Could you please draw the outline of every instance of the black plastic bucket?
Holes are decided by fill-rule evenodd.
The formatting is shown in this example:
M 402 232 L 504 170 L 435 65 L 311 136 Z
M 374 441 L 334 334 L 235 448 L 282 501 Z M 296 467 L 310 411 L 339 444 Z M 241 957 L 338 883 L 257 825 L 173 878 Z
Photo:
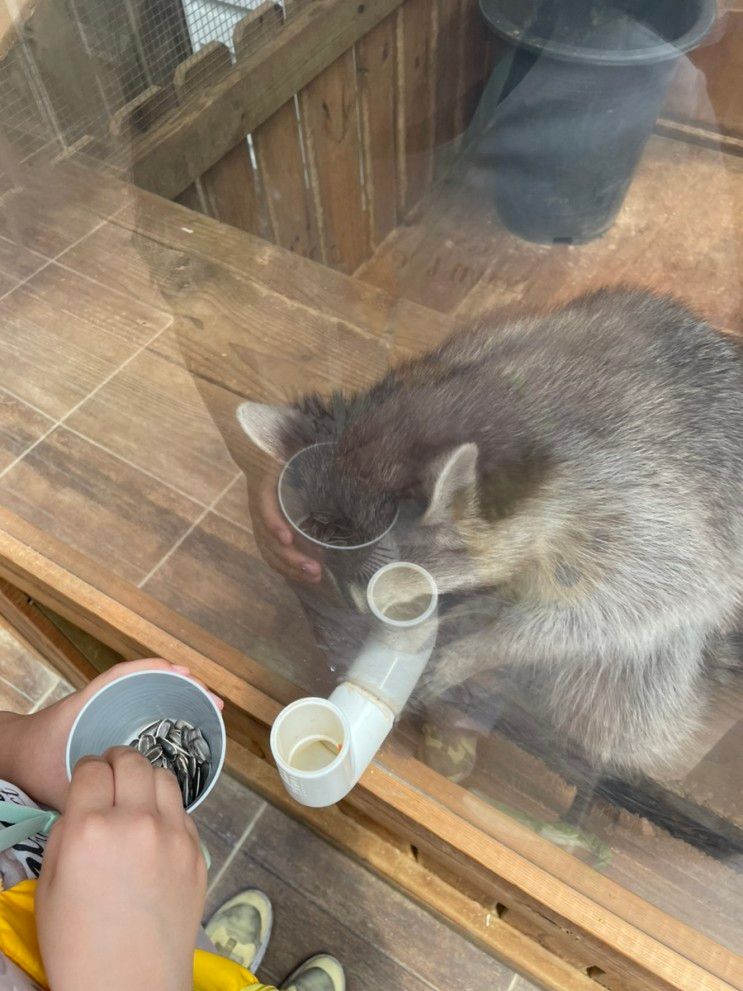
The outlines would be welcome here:
M 645 144 L 653 128 L 678 56 L 700 44 L 715 21 L 715 0 L 480 0 L 481 10 L 491 29 L 507 43 L 484 93 L 478 112 L 477 154 L 494 170 L 496 207 L 501 220 L 513 232 L 526 239 L 545 243 L 581 243 L 601 235 L 610 227 L 622 203 Z

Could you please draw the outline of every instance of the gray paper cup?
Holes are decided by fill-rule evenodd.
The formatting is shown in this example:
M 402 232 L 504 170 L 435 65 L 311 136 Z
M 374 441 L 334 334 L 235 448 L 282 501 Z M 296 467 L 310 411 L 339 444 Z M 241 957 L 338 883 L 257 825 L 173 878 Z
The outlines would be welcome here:
M 69 779 L 77 762 L 86 755 L 101 756 L 111 747 L 128 745 L 145 728 L 158 719 L 182 719 L 200 728 L 211 750 L 211 769 L 202 792 L 186 811 L 190 813 L 200 805 L 211 791 L 222 770 L 226 749 L 226 733 L 221 713 L 207 691 L 187 677 L 170 671 L 141 671 L 126 675 L 100 689 L 84 706 L 78 715 L 69 734 L 66 751 L 66 768 Z

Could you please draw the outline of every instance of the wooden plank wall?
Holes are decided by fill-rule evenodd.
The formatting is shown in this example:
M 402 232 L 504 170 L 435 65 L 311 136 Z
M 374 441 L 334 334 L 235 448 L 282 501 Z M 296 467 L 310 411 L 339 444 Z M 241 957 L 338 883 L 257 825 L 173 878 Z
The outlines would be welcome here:
M 658 131 L 669 136 L 720 148 L 729 153 L 743 156 L 743 0 L 719 0 L 720 16 L 718 23 L 703 44 L 680 63 L 670 87 L 662 116 L 657 127 Z
M 490 68 L 488 34 L 476 0 L 401 0 L 382 20 L 343 51 L 248 134 L 176 198 L 184 204 L 346 273 L 354 273 L 426 192 L 470 120 Z M 237 24 L 234 34 L 234 59 L 226 47 L 212 42 L 176 69 L 174 88 L 182 105 L 196 94 L 203 114 L 214 113 L 208 92 L 231 74 L 276 49 L 275 77 L 288 70 L 282 32 L 294 29 L 293 18 L 302 14 L 309 0 L 297 0 L 285 10 L 267 0 Z M 158 104 L 167 115 L 168 102 L 151 87 L 121 113 L 134 121 L 139 134 L 159 124 L 149 111 Z M 126 143 L 127 127 L 120 115 L 116 127 Z

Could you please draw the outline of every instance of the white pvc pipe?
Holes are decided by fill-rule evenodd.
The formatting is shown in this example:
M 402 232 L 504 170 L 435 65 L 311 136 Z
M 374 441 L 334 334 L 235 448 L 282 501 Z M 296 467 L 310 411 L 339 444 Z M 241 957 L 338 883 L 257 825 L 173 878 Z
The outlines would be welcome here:
M 275 720 L 271 735 L 271 749 L 286 789 L 298 802 L 311 807 L 324 807 L 338 802 L 354 787 L 391 730 L 429 660 L 437 634 L 437 587 L 431 575 L 418 565 L 402 562 L 387 565 L 375 573 L 367 588 L 367 601 L 375 622 L 374 628 L 348 672 L 347 679 L 336 688 L 329 699 L 307 698 L 296 701 L 284 709 Z

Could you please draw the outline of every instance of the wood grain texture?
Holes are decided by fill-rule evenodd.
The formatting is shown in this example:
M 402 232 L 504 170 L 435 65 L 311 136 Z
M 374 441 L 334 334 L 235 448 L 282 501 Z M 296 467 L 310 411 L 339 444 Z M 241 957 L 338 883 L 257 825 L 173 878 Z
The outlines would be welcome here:
M 96 591 L 94 586 L 78 576 L 88 570 L 98 585 L 101 577 L 91 563 L 77 562 L 74 576 L 48 559 L 42 568 L 44 558 L 34 546 L 40 537 L 45 550 L 63 558 L 71 552 L 54 545 L 53 538 L 39 534 L 4 511 L 0 511 L 0 568 L 21 587 L 31 582 L 47 596 L 69 610 L 73 604 L 83 623 L 97 630 L 116 629 L 120 624 L 129 629 L 137 629 L 139 637 L 158 639 L 157 626 L 130 612 L 124 604 L 111 610 L 115 601 Z M 355 795 L 361 807 L 376 810 L 376 802 L 381 800 L 384 820 L 394 822 L 420 845 L 435 836 L 434 848 L 440 849 L 440 844 L 466 850 L 479 866 L 474 874 L 480 881 L 491 870 L 500 875 L 507 870 L 513 881 L 529 890 L 538 890 L 551 906 L 555 889 L 552 881 L 533 885 L 539 874 L 522 858 L 515 858 L 494 840 L 475 839 L 473 828 L 459 821 L 452 834 L 440 816 L 422 811 L 428 800 L 414 793 L 398 779 L 392 780 L 378 770 L 367 775 Z M 661 967 L 665 973 L 673 960 L 670 987 L 726 988 L 730 986 L 702 973 L 693 965 L 676 960 L 646 936 L 630 935 L 625 924 L 618 924 L 615 918 L 609 944 L 619 953 L 641 954 L 654 971 Z M 260 693 L 246 685 L 239 686 L 226 669 L 171 640 L 170 645 L 155 651 L 167 657 L 190 657 L 193 672 L 203 677 L 215 690 L 233 693 L 229 696 L 262 719 L 271 719 L 276 710 Z M 568 901 L 570 918 L 577 916 L 585 922 L 590 917 L 589 930 L 594 933 L 603 929 L 606 913 L 595 909 L 586 916 L 583 902 L 572 894 Z M 643 929 L 654 931 L 655 912 L 648 906 L 644 914 Z M 461 864 L 457 856 L 449 853 L 454 869 L 468 876 L 467 858 Z M 731 959 L 721 951 L 716 954 L 717 966 L 731 967 Z M 489 859 L 495 849 L 500 850 L 494 862 Z M 695 952 L 699 947 L 692 944 L 689 952 Z M 110 626 L 113 614 L 117 622 Z M 120 589 L 116 599 L 122 600 Z M 637 987 L 653 987 L 648 983 Z M 490 866 L 483 873 L 485 862 Z
M 684 142 L 654 136 L 649 142 L 615 224 L 602 238 L 576 249 L 566 246 L 546 247 L 528 243 L 501 229 L 493 210 L 492 249 L 489 270 L 458 307 L 457 314 L 462 320 L 477 319 L 495 307 L 538 310 L 566 302 L 578 295 L 600 287 L 627 284 L 673 294 L 720 329 L 743 333 L 743 289 L 739 281 L 740 218 L 743 207 L 743 160 Z M 470 172 L 473 195 L 479 199 L 482 215 L 489 209 L 485 193 L 490 180 L 486 169 L 480 174 Z
M 44 434 L 54 426 L 54 421 L 4 390 L 0 389 L 0 471 L 6 468 Z
M 490 204 L 490 176 L 486 173 L 482 177 L 453 172 L 446 182 L 433 188 L 408 215 L 405 224 L 398 227 L 358 272 L 358 277 L 394 295 L 400 295 L 446 314 L 454 311 L 491 268 L 493 253 L 502 234 L 502 229 Z M 425 333 L 420 339 L 422 345 L 438 343 Z
M 743 74 L 743 9 L 729 9 L 715 32 L 716 36 L 681 60 L 669 90 L 664 110 L 664 115 L 693 125 L 712 132 L 743 139 L 743 92 L 740 85 Z
M 233 28 L 233 37 L 235 52 L 238 59 L 246 58 L 277 35 L 284 21 L 284 16 L 281 6 L 271 0 L 264 0 L 248 13 Z
M 438 0 L 438 43 L 436 47 L 436 74 L 434 152 L 434 172 L 437 177 L 445 172 L 457 146 L 456 139 L 459 134 L 463 116 L 461 112 L 461 82 L 464 71 L 465 52 L 464 48 L 466 8 L 469 0 Z
M 298 696 L 296 688 L 273 672 L 213 636 L 186 618 L 178 615 L 114 574 L 110 567 L 79 551 L 48 532 L 43 531 L 0 504 L 0 576 L 41 604 L 113 649 L 126 659 L 148 656 L 158 656 L 186 666 L 214 690 L 244 712 L 249 711 L 267 726 L 281 707 Z
M 206 826 L 215 834 L 224 839 L 230 850 L 234 849 L 240 842 L 246 829 L 257 814 L 264 809 L 264 801 L 254 792 L 243 786 L 230 773 L 223 773 L 210 794 L 208 803 L 199 807 L 193 814 L 193 818 L 199 828 Z
M 0 580 L 0 614 L 8 625 L 14 630 L 60 675 L 75 688 L 82 688 L 99 673 L 88 660 L 54 625 L 40 610 L 30 598 L 8 583 Z M 14 686 L 25 692 L 25 684 L 32 684 L 38 694 L 51 687 L 54 680 L 48 669 L 40 665 L 26 664 L 23 669 L 25 675 L 19 683 L 17 674 L 13 681 Z M 5 650 L 0 665 L 0 676 L 3 676 L 3 666 L 9 658 Z
M 420 853 L 416 857 L 406 841 L 411 839 L 401 825 L 396 833 L 389 833 L 375 818 L 370 819 L 345 803 L 341 806 L 323 810 L 315 810 L 296 805 L 289 798 L 271 768 L 237 741 L 233 741 L 228 758 L 231 771 L 274 804 L 286 810 L 329 840 L 373 869 L 449 923 L 462 930 L 479 945 L 539 983 L 555 991 L 591 991 L 597 984 L 581 970 L 577 970 L 553 952 L 546 938 L 548 933 L 544 927 L 537 940 L 529 938 L 507 921 L 508 915 L 490 899 L 484 903 L 466 889 L 460 876 L 432 867 Z
M 143 248 L 143 237 L 114 221 L 101 226 L 88 237 L 70 249 L 64 256 L 64 268 L 100 284 L 105 290 L 112 291 L 131 299 L 139 299 L 154 310 L 163 322 L 163 329 L 172 323 L 172 313 L 170 305 L 153 279 L 149 258 Z M 181 224 L 186 230 L 192 230 L 199 216 L 181 208 Z
M 0 271 L 3 275 L 8 277 L 9 282 L 8 289 L 19 281 L 27 278 L 40 268 L 47 260 L 43 256 L 24 247 L 6 237 L 1 237 L 0 242 Z
M 0 711 L 6 711 L 24 715 L 29 713 L 33 707 L 33 703 L 21 692 L 17 689 L 3 680 L 0 680 Z
M 210 213 L 223 222 L 239 228 L 259 234 L 263 232 L 265 227 L 261 214 L 255 176 L 246 140 L 243 138 L 199 178 L 199 184 Z M 233 66 L 231 54 L 226 45 L 215 41 L 208 44 L 178 66 L 174 78 L 175 89 L 180 103 L 187 102 L 189 96 L 211 86 L 229 74 Z
M 85 133 L 101 133 L 107 119 L 106 109 L 99 89 L 93 64 L 89 57 L 69 0 L 57 0 L 53 3 L 36 4 L 31 15 L 20 26 L 25 48 L 33 63 L 36 79 L 40 79 L 45 90 L 44 98 L 52 110 L 56 124 L 68 142 L 73 142 Z
M 108 568 L 134 583 L 143 578 L 186 531 L 200 513 L 199 505 L 63 428 L 58 428 L 0 478 L 0 502 L 85 553 L 96 555 L 105 547 Z
M 617 973 L 641 987 L 715 988 L 740 982 L 736 961 L 724 949 L 695 933 L 691 936 L 646 902 L 634 903 L 625 892 L 615 897 L 599 875 L 590 894 L 576 890 L 577 869 L 573 860 L 566 876 L 533 861 L 541 852 L 518 824 L 505 825 L 488 811 L 487 830 L 462 819 L 461 813 L 470 798 L 457 789 L 455 811 L 445 809 L 440 796 L 423 779 L 422 769 L 415 764 L 404 776 L 377 766 L 366 776 L 353 800 L 391 824 L 471 884 L 484 882 L 492 900 L 501 900 L 510 910 L 544 912 L 551 925 L 574 933 L 590 947 L 601 968 L 606 955 L 622 964 Z M 219 245 L 219 226 L 207 217 L 186 224 L 187 211 L 169 203 L 155 209 L 154 198 L 143 198 L 132 211 L 88 238 L 99 250 L 69 251 L 70 260 L 89 266 L 99 283 L 126 292 L 141 292 L 155 282 L 166 310 L 191 327 L 195 346 L 204 347 L 205 327 L 218 326 L 215 351 L 225 342 L 248 350 L 235 352 L 246 367 L 274 343 L 260 338 L 261 327 L 273 312 L 282 314 L 284 324 L 293 329 L 302 318 L 318 329 L 335 312 L 354 314 L 354 322 L 342 320 L 349 337 L 339 347 L 352 350 L 356 341 L 380 342 L 377 332 L 359 327 L 367 305 L 369 325 L 379 329 L 387 351 L 390 343 L 389 314 L 398 312 L 385 294 L 355 289 L 355 282 L 330 273 L 334 279 L 306 289 L 301 284 L 322 268 L 268 245 L 266 255 L 252 237 L 233 232 L 244 248 L 232 250 L 229 242 L 210 255 L 205 246 L 212 235 Z M 136 648 L 193 661 L 192 669 L 244 707 L 243 722 L 248 723 L 248 711 L 266 727 L 276 713 L 276 702 L 245 682 L 245 677 L 270 678 L 270 672 L 184 618 L 131 587 L 131 582 L 112 580 L 109 567 L 66 547 L 50 532 L 40 532 L 4 510 L 0 512 L 0 571 L 70 612 L 79 613 L 89 628 L 101 630 L 131 653 Z M 140 232 L 135 250 L 141 268 L 113 251 L 135 239 L 126 226 L 145 216 L 146 235 Z M 236 538 L 219 536 L 224 520 L 211 520 L 217 533 L 207 535 L 221 555 Z M 286 261 L 290 288 L 286 297 L 268 283 L 279 279 L 281 258 Z M 291 350 L 291 339 L 280 342 L 289 365 L 303 358 L 301 343 Z M 245 265 L 260 269 L 259 260 L 270 274 L 244 274 Z M 524 856 L 513 850 L 517 841 L 537 852 Z M 248 345 L 243 336 L 245 307 L 250 315 Z M 235 360 L 222 368 L 213 364 L 221 374 L 234 373 Z M 337 310 L 321 299 L 331 299 L 338 293 Z M 514 254 L 511 271 L 522 271 Z M 203 235 L 204 245 L 188 248 Z M 669 944 L 681 939 L 682 951 Z M 214 360 L 207 341 L 207 358 Z
M 0 688 L 10 686 L 26 698 L 30 707 L 36 705 L 55 687 L 58 680 L 58 674 L 46 663 L 44 658 L 38 651 L 6 617 L 4 613 L 3 593 L 0 589 Z
M 435 988 L 442 987 L 442 975 L 448 970 L 456 970 L 456 982 L 460 988 L 506 990 L 513 979 L 513 972 L 480 950 L 462 940 L 461 936 L 393 890 L 383 880 L 368 873 L 365 869 L 308 831 L 306 827 L 272 806 L 262 816 L 246 844 L 246 849 L 255 860 L 272 873 L 282 874 L 286 868 L 286 850 L 294 851 L 287 878 L 300 893 L 311 899 L 315 893 L 318 877 L 333 878 L 332 890 L 324 900 L 327 909 L 353 933 L 381 948 L 389 947 L 400 966 Z M 412 853 L 408 847 L 407 856 L 412 859 Z
M 396 72 L 396 18 L 392 14 L 356 44 L 356 66 L 361 125 L 365 186 L 369 227 L 369 243 L 371 251 L 378 246 L 397 224 L 397 157 L 395 144 L 396 138 L 396 106 L 398 99 Z
M 555 887 L 556 878 L 511 851 L 507 857 L 499 843 L 484 841 L 478 829 L 462 819 L 455 825 L 445 812 L 441 818 L 434 813 L 419 818 L 430 799 L 425 792 L 407 792 L 407 787 L 370 775 L 365 781 L 372 795 L 378 782 L 386 794 L 385 811 L 375 810 L 375 819 L 394 828 L 409 828 L 410 819 L 418 824 L 413 829 L 416 845 L 434 855 L 449 871 L 504 904 L 523 905 L 541 914 L 568 932 L 577 932 L 594 953 L 600 968 L 618 975 L 633 988 L 702 988 L 719 991 L 738 986 L 743 976 L 743 959 L 720 951 L 720 946 L 700 934 L 688 930 L 689 941 L 681 940 L 681 951 L 670 949 L 664 940 L 671 934 L 679 935 L 680 929 L 677 922 L 643 902 L 632 923 L 616 914 L 616 900 L 610 910 L 571 887 L 569 897 Z M 376 802 L 359 791 L 357 808 L 373 810 Z M 653 932 L 654 938 L 648 937 L 648 926 Z
M 739 720 L 723 737 L 691 773 L 687 775 L 681 785 L 685 795 L 720 814 L 726 819 L 738 825 L 743 824 L 743 793 L 739 758 L 743 747 L 743 720 Z
M 455 134 L 461 134 L 470 122 L 482 93 L 483 87 L 491 67 L 493 48 L 489 30 L 481 13 L 478 0 L 464 0 L 462 11 L 462 33 L 460 69 L 455 120 Z
M 361 183 L 361 149 L 359 135 L 359 113 L 353 52 L 349 50 L 308 84 L 299 94 L 300 111 L 311 185 L 319 230 L 320 256 L 325 263 L 345 273 L 352 273 L 368 255 L 368 229 Z
M 692 125 L 671 119 L 667 117 L 661 117 L 656 121 L 654 132 L 659 135 L 695 144 L 728 154 L 743 156 L 743 139 L 728 135 L 722 135 L 715 129 L 709 127 Z
M 213 512 L 242 527 L 249 525 L 250 517 L 248 498 L 247 482 L 245 476 L 239 476 L 231 487 L 213 507 Z
M 320 255 L 320 245 L 314 206 L 308 185 L 300 138 L 300 128 L 295 102 L 293 98 L 253 132 L 252 137 L 263 191 L 270 221 L 271 239 L 280 246 L 303 256 L 318 259 Z
M 206 213 L 208 212 L 208 206 L 201 190 L 201 180 L 198 179 L 185 189 L 182 193 L 175 197 L 175 201 L 191 210 Z
M 403 0 L 368 0 L 363 5 L 354 0 L 314 0 L 289 19 L 275 40 L 241 62 L 224 81 L 191 99 L 160 126 L 133 142 L 131 149 L 134 182 L 139 186 L 170 198 L 176 196 L 244 137 L 255 129 L 397 7 Z M 216 119 L 221 123 L 218 130 L 212 125 Z
M 125 225 L 128 232 L 136 230 L 175 249 L 186 250 L 206 260 L 213 259 L 238 270 L 242 276 L 309 309 L 328 313 L 381 340 L 391 341 L 397 336 L 430 332 L 441 337 L 452 328 L 447 318 L 433 310 L 396 297 L 378 289 L 272 245 L 217 224 L 210 218 L 190 215 L 176 206 L 148 193 L 138 192 L 130 210 L 116 217 L 116 224 Z M 132 241 L 132 234 L 122 230 L 120 238 Z
M 60 644 L 64 645 L 70 665 L 75 665 L 84 675 L 86 670 L 85 663 L 97 673 L 102 673 L 124 660 L 122 655 L 67 620 L 58 613 L 35 600 L 31 600 L 35 613 L 41 614 L 49 623 L 52 629 L 57 632 Z M 70 644 L 73 649 L 68 649 Z M 82 661 L 77 660 L 81 657 Z
M 240 650 L 313 695 L 333 684 L 332 675 L 315 647 L 310 629 L 297 599 L 285 581 L 262 562 L 250 531 L 210 513 L 143 585 L 143 590 L 173 611 L 189 619 L 221 640 Z
M 77 202 L 65 202 L 65 194 L 58 188 L 35 188 L 11 193 L 0 202 L 0 236 L 17 247 L 18 252 L 23 254 L 27 262 L 32 261 L 30 251 L 47 259 L 54 258 L 79 239 L 94 229 L 99 221 L 93 214 L 79 208 Z
M 231 458 L 188 370 L 184 365 L 175 336 L 169 335 L 158 342 L 157 347 L 143 351 L 67 419 L 66 425 L 206 506 L 220 494 L 236 475 L 237 467 Z
M 20 398 L 52 418 L 63 416 L 109 376 L 168 321 L 135 300 L 108 291 L 98 284 L 59 266 L 49 266 L 0 302 L 0 382 Z
M 207 910 L 212 909 L 245 887 L 258 887 L 269 896 L 274 906 L 276 922 L 268 950 L 261 969 L 261 978 L 277 986 L 303 961 L 322 949 L 335 955 L 343 961 L 353 987 L 360 991 L 376 991 L 381 985 L 400 991 L 431 991 L 431 985 L 393 960 L 385 951 L 384 933 L 376 927 L 383 922 L 370 915 L 369 930 L 363 937 L 354 933 L 336 916 L 332 885 L 319 896 L 311 897 L 297 889 L 291 881 L 290 871 L 285 878 L 266 868 L 253 855 L 253 846 L 248 843 L 238 853 L 225 874 L 211 894 Z M 494 982 L 492 991 L 504 991 L 506 984 Z M 302 920 L 302 926 L 295 925 L 298 919 Z
M 257 183 L 246 140 L 242 140 L 205 173 L 200 180 L 206 202 L 210 205 L 212 215 L 227 224 L 263 236 L 266 231 L 265 206 Z
M 153 84 L 119 109 L 111 118 L 109 124 L 110 135 L 122 143 L 122 147 L 127 147 L 129 141 L 138 134 L 148 130 L 162 117 L 172 110 L 175 105 L 174 92 L 170 89 Z
M 398 122 L 398 203 L 400 214 L 406 213 L 420 198 L 431 182 L 433 175 L 433 148 L 435 136 L 435 117 L 434 102 L 436 94 L 435 55 L 438 42 L 438 6 L 430 0 L 407 0 L 398 14 L 397 49 L 399 87 Z

